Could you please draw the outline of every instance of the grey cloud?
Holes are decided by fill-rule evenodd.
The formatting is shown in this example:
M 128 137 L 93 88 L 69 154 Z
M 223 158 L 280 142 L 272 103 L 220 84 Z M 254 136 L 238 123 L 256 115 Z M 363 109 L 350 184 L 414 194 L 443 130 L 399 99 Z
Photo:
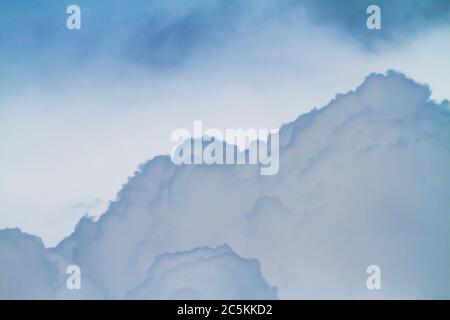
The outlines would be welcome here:
M 213 249 L 202 247 L 186 252 L 180 252 L 158 256 L 148 272 L 146 280 L 137 288 L 129 293 L 126 297 L 140 299 L 144 297 L 150 299 L 276 299 L 276 288 L 270 288 L 262 276 L 257 260 L 244 259 L 235 254 L 229 246 L 224 245 Z
M 32 298 L 47 299 L 52 298 L 54 291 L 60 283 L 59 273 L 58 268 L 56 263 L 52 262 L 47 251 L 44 247 L 42 241 L 37 237 L 23 233 L 18 229 L 5 229 L 0 231 L 0 297 L 4 299 L 34 299 Z
M 65 3 L 44 3 L 39 0 L 34 6 L 24 1 L 1 4 L 0 17 L 4 27 L 0 32 L 0 39 L 5 45 L 2 55 L 4 59 L 13 60 L 23 67 L 36 68 L 41 64 L 55 69 L 56 62 L 61 69 L 70 59 L 76 59 L 78 66 L 98 60 L 112 60 L 160 69 L 177 67 L 194 56 L 204 58 L 210 53 L 217 54 L 231 42 L 241 39 L 252 42 L 252 37 L 259 32 L 269 34 L 270 30 L 282 26 L 287 30 L 301 29 L 303 25 L 297 20 L 310 20 L 311 24 L 327 26 L 332 30 L 339 30 L 343 41 L 353 39 L 370 49 L 380 42 L 401 42 L 427 29 L 450 22 L 450 3 L 446 0 L 383 0 L 375 1 L 382 9 L 382 30 L 377 32 L 366 30 L 366 7 L 374 2 L 368 0 L 348 1 L 330 0 L 234 1 L 224 0 L 202 1 L 129 1 L 125 4 L 121 1 L 87 1 L 81 0 L 76 3 L 83 9 L 83 28 L 78 32 L 68 32 L 65 28 Z
M 436 26 L 450 24 L 450 2 L 446 0 L 413 0 L 409 1 L 399 0 L 380 0 L 376 1 L 366 0 L 359 0 L 347 2 L 336 0 L 323 0 L 319 1 L 309 0 L 293 2 L 304 6 L 311 17 L 313 22 L 319 24 L 338 29 L 343 39 L 349 38 L 353 38 L 363 45 L 367 48 L 374 48 L 381 42 L 390 42 L 399 43 L 410 39 L 418 34 Z M 382 29 L 375 31 L 367 29 L 366 24 L 367 15 L 366 10 L 372 4 L 378 5 L 381 10 Z

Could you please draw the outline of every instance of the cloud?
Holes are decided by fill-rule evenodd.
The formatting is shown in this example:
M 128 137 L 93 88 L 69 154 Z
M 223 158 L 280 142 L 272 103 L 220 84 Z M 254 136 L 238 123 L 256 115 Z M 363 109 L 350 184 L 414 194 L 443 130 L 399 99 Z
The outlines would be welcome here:
M 2 53 L 3 59 L 12 59 L 27 68 L 36 67 L 38 61 L 47 67 L 57 64 L 61 68 L 67 65 L 67 61 L 75 59 L 78 67 L 83 64 L 111 60 L 159 69 L 174 68 L 198 54 L 203 58 L 211 51 L 223 49 L 230 42 L 243 37 L 249 40 L 261 29 L 274 28 L 281 24 L 300 33 L 303 25 L 299 20 L 307 20 L 312 24 L 341 30 L 343 39 L 353 39 L 371 49 L 374 43 L 385 42 L 402 42 L 430 28 L 450 22 L 450 6 L 447 0 L 377 1 L 382 9 L 383 29 L 377 33 L 366 29 L 366 9 L 372 2 L 368 0 L 354 1 L 350 4 L 337 0 L 312 1 L 308 0 L 256 1 L 214 0 L 210 1 L 194 0 L 184 2 L 161 0 L 148 2 L 129 1 L 125 7 L 120 0 L 108 1 L 108 4 L 83 0 L 76 1 L 82 10 L 82 29 L 72 33 L 65 29 L 66 7 L 73 2 L 66 1 L 49 4 L 41 0 L 31 4 L 24 0 L 1 4 L 0 17 L 3 27 L 0 31 L 0 39 L 7 44 Z
M 34 299 L 32 298 L 47 299 L 52 298 L 55 289 L 59 283 L 59 273 L 57 265 L 50 260 L 48 251 L 44 247 L 41 240 L 37 237 L 23 233 L 18 229 L 5 229 L 0 231 L 0 255 L 1 259 L 0 270 L 0 297 L 3 299 Z
M 133 299 L 258 299 L 276 299 L 276 289 L 269 287 L 262 276 L 257 260 L 244 259 L 235 254 L 229 246 L 221 246 L 214 249 L 203 247 L 186 252 L 180 252 L 172 254 L 165 254 L 157 257 L 148 272 L 146 280 L 137 288 L 129 293 L 127 297 Z
M 282 127 L 280 133 L 280 172 L 274 176 L 260 176 L 257 165 L 218 165 L 174 166 L 168 156 L 158 156 L 144 164 L 124 186 L 106 212 L 96 222 L 87 217 L 81 220 L 73 233 L 52 250 L 34 243 L 31 256 L 27 250 L 14 250 L 8 236 L 0 236 L 2 249 L 16 254 L 2 268 L 6 269 L 11 278 L 21 280 L 25 273 L 15 273 L 14 266 L 27 263 L 28 272 L 47 275 L 51 269 L 49 260 L 57 262 L 61 279 L 67 264 L 76 264 L 81 267 L 86 284 L 78 295 L 82 297 L 125 298 L 129 294 L 164 298 L 171 296 L 238 296 L 245 293 L 259 297 L 271 296 L 271 287 L 277 286 L 279 298 L 448 298 L 450 278 L 450 227 L 447 222 L 450 214 L 450 114 L 447 103 L 438 104 L 430 100 L 430 89 L 413 81 L 398 73 L 390 71 L 386 74 L 372 74 L 354 91 L 338 95 L 325 107 L 313 111 Z M 380 266 L 382 273 L 382 291 L 369 291 L 366 287 L 366 267 L 373 264 Z M 16 296 L 30 296 L 23 282 L 9 282 Z M 206 286 L 202 274 L 208 269 L 215 285 Z M 59 287 L 57 297 L 73 297 L 63 287 Z M 242 275 L 250 280 L 240 287 L 235 284 Z M 16 237 L 25 243 L 29 237 L 16 232 Z M 42 276 L 40 286 L 46 287 L 51 282 Z M 224 289 L 221 277 L 230 279 L 229 286 Z M 2 289 L 2 297 L 8 297 L 7 291 Z M 256 258 L 261 267 L 261 272 L 254 262 Z M 233 250 L 227 247 L 218 247 L 226 242 Z
M 221 0 L 205 1 L 192 0 L 186 1 L 159 0 L 150 2 L 130 1 L 124 6 L 121 0 L 113 0 L 106 3 L 80 0 L 76 3 L 81 9 L 81 29 L 73 32 L 67 31 L 65 22 L 67 18 L 66 7 L 74 3 L 67 1 L 49 4 L 42 0 L 31 4 L 25 1 L 18 1 L 13 4 L 1 3 L 0 18 L 4 27 L 0 32 L 0 39 L 8 45 L 2 53 L 3 58 L 13 59 L 20 64 L 30 67 L 36 67 L 36 61 L 61 68 L 70 60 L 75 59 L 78 66 L 100 60 L 111 60 L 162 69 L 176 67 L 195 53 L 201 52 L 213 47 L 223 46 L 226 40 L 236 35 L 242 20 L 252 18 L 251 9 L 263 8 L 264 4 L 236 1 L 225 1 Z M 33 55 L 24 51 L 23 47 L 33 51 Z
M 325 0 L 321 1 L 308 0 L 295 2 L 305 7 L 314 24 L 315 23 L 338 29 L 342 37 L 355 39 L 366 48 L 373 49 L 382 42 L 391 42 L 397 44 L 411 39 L 421 33 L 433 27 L 450 23 L 450 3 L 446 0 L 415 0 L 409 1 L 393 0 L 380 0 L 376 1 L 366 0 L 362 0 L 352 1 L 351 5 L 345 5 L 342 1 L 336 0 Z M 366 13 L 366 9 L 373 4 L 377 5 L 381 8 L 382 29 L 378 31 L 374 32 L 366 28 L 366 20 L 369 15 Z
M 200 247 L 187 252 L 167 253 L 156 257 L 141 284 L 126 295 L 126 299 L 277 299 L 277 289 L 269 286 L 262 276 L 259 263 L 254 259 L 244 259 L 240 257 L 226 244 L 216 248 Z M 117 298 L 108 294 L 104 286 L 89 274 L 85 274 L 82 268 L 82 281 L 81 290 L 67 290 L 65 283 L 68 276 L 65 272 L 69 263 L 51 249 L 45 249 L 39 238 L 23 233 L 18 229 L 5 229 L 0 231 L 0 253 L 2 257 L 2 264 L 0 268 L 0 298 L 5 299 L 94 299 Z M 85 218 L 86 223 L 90 218 Z

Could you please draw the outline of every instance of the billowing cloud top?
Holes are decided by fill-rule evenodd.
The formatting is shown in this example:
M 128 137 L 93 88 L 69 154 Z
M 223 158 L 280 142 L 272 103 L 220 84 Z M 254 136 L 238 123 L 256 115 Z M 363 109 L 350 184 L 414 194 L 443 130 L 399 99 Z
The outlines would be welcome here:
M 87 217 L 81 220 L 73 233 L 54 248 L 46 249 L 38 239 L 15 230 L 0 230 L 0 298 L 171 298 L 184 297 L 243 298 L 450 298 L 450 258 L 450 115 L 448 102 L 438 104 L 430 100 L 430 89 L 393 71 L 386 74 L 372 74 L 354 91 L 338 96 L 325 107 L 301 116 L 281 129 L 280 172 L 274 176 L 260 176 L 257 166 L 235 165 L 173 165 L 168 156 L 159 156 L 144 164 L 120 191 L 117 199 L 96 222 Z M 72 263 L 81 267 L 83 284 L 82 290 L 69 291 L 65 287 L 66 267 Z M 383 270 L 382 290 L 369 291 L 366 287 L 366 267 L 375 264 Z

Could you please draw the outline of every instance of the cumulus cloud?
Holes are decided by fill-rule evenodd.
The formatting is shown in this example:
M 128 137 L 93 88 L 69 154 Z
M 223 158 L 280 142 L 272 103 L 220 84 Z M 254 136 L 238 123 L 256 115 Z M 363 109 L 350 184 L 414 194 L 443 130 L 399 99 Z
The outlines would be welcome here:
M 238 256 L 228 245 L 223 245 L 216 248 L 201 247 L 185 252 L 168 253 L 157 256 L 148 271 L 146 276 L 138 287 L 128 292 L 125 298 L 130 299 L 277 299 L 277 289 L 268 285 L 261 273 L 259 262 L 255 259 L 245 259 Z M 40 238 L 23 233 L 18 229 L 5 229 L 0 231 L 0 254 L 2 258 L 2 264 L 0 268 L 0 298 L 5 299 L 90 299 L 123 298 L 110 295 L 102 284 L 81 269 L 82 283 L 80 290 L 68 290 L 66 284 L 69 275 L 66 271 L 69 264 L 64 258 L 54 253 L 52 249 L 45 249 Z
M 203 247 L 186 252 L 180 252 L 172 254 L 165 254 L 157 257 L 148 272 L 147 277 L 143 284 L 128 294 L 127 298 L 172 299 L 276 299 L 276 289 L 268 286 L 261 274 L 259 264 L 256 260 L 243 259 L 234 253 L 229 246 L 222 246 L 214 249 Z
M 82 297 L 93 296 L 111 298 L 224 297 L 273 297 L 276 285 L 279 298 L 448 298 L 450 294 L 450 227 L 448 223 L 450 212 L 450 114 L 447 103 L 438 104 L 430 100 L 430 89 L 394 72 L 372 74 L 354 91 L 336 96 L 327 106 L 313 111 L 282 127 L 280 133 L 280 172 L 274 176 L 260 176 L 258 167 L 253 165 L 173 165 L 168 156 L 159 156 L 144 164 L 120 191 L 117 199 L 97 222 L 83 217 L 73 233 L 53 249 L 44 249 L 41 244 L 32 246 L 33 256 L 41 258 L 30 261 L 26 250 L 16 252 L 14 259 L 1 267 L 14 274 L 13 266 L 28 263 L 31 272 L 35 265 L 38 275 L 52 269 L 46 263 L 55 262 L 62 274 L 68 264 L 79 264 L 88 285 L 81 290 Z M 369 291 L 366 287 L 366 267 L 373 264 L 380 266 L 382 273 L 382 291 Z M 1 236 L 2 250 L 13 251 L 8 237 Z M 20 283 L 14 289 L 18 296 L 30 294 Z M 64 287 L 57 290 L 58 297 L 68 297 Z M 10 279 L 22 279 L 23 273 L 16 273 Z M 2 297 L 8 297 L 7 290 L 0 290 Z M 227 247 L 218 247 L 226 242 L 233 250 Z M 247 258 L 258 259 L 261 271 L 256 262 Z M 206 277 L 214 280 L 206 284 Z
M 308 2 L 302 1 L 203 1 L 129 1 L 125 7 L 122 0 L 104 1 L 77 0 L 82 10 L 82 29 L 72 32 L 65 28 L 66 6 L 72 2 L 16 1 L 0 3 L 0 42 L 5 44 L 0 52 L 1 60 L 9 63 L 2 66 L 3 88 L 0 100 L 0 136 L 10 137 L 1 141 L 0 203 L 5 212 L 0 218 L 0 228 L 18 226 L 29 233 L 41 235 L 45 245 L 55 245 L 70 231 L 83 214 L 100 215 L 138 163 L 170 150 L 170 133 L 176 128 L 191 128 L 194 120 L 200 119 L 211 128 L 275 128 L 316 106 L 325 105 L 334 93 L 353 88 L 370 72 L 398 68 L 433 87 L 433 97 L 439 99 L 449 97 L 449 60 L 446 54 L 450 49 L 448 28 L 438 28 L 436 22 L 445 20 L 446 8 L 435 6 L 436 1 L 423 1 L 437 16 L 422 18 L 427 27 L 411 28 L 409 22 L 426 12 L 405 1 L 382 2 L 383 30 L 359 36 L 354 33 L 366 29 L 364 5 L 352 0 L 334 11 L 331 1 Z M 376 53 L 361 49 L 358 41 L 384 40 L 385 34 L 394 29 L 415 37 L 419 30 L 427 30 L 413 42 L 386 41 Z M 101 200 L 98 205 L 81 207 L 77 205 L 96 198 Z M 348 22 L 352 28 L 346 28 L 343 35 L 338 33 Z M 395 7 L 415 8 L 409 12 Z M 27 213 L 33 211 L 34 219 L 30 220 Z M 49 228 L 48 224 L 56 224 L 58 228 Z M 390 25 L 398 17 L 398 25 Z
M 18 229 L 5 229 L 0 231 L 0 256 L 1 260 L 0 267 L 0 297 L 12 299 L 27 299 L 40 298 L 45 299 L 52 298 L 55 289 L 59 283 L 59 273 L 57 265 L 48 258 L 49 254 L 43 245 L 42 241 L 37 237 L 23 233 Z

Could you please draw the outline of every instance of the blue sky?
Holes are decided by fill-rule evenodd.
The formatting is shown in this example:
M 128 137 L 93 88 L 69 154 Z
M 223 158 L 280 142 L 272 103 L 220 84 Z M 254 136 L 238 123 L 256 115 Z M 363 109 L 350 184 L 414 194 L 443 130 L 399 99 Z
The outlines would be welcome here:
M 449 1 L 377 1 L 382 11 L 382 31 L 370 31 L 365 26 L 367 1 L 129 1 L 110 1 L 3 1 L 0 5 L 0 87 L 0 135 L 7 138 L 1 140 L 0 202 L 4 211 L 0 217 L 0 227 L 18 226 L 32 233 L 40 234 L 46 243 L 54 244 L 70 231 L 77 220 L 86 213 L 100 215 L 139 164 L 155 155 L 168 153 L 171 147 L 170 132 L 179 127 L 191 128 L 194 120 L 201 119 L 211 128 L 275 128 L 316 107 L 324 105 L 337 93 L 351 90 L 370 73 L 395 69 L 431 86 L 433 98 L 439 101 L 449 97 Z M 67 5 L 77 3 L 82 10 L 82 30 L 68 31 L 65 26 Z

